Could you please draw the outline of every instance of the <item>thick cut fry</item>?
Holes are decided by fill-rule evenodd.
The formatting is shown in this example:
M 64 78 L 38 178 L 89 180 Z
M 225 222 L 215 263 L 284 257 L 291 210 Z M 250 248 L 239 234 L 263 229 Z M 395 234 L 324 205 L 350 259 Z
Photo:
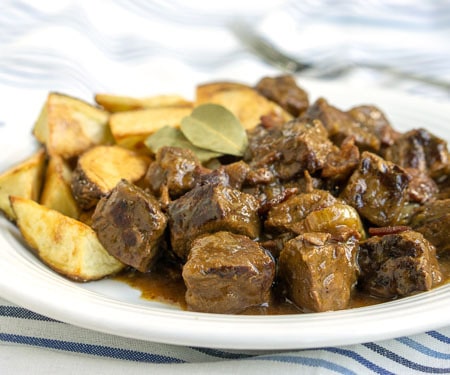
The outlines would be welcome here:
M 142 110 L 114 113 L 110 116 L 110 128 L 116 143 L 124 147 L 132 148 L 141 143 L 150 135 L 165 126 L 178 127 L 182 119 L 192 112 L 192 107 L 164 107 L 160 108 L 153 108 Z
M 80 210 L 72 194 L 71 186 L 72 172 L 66 161 L 59 156 L 54 156 L 50 158 L 47 168 L 46 175 L 40 201 L 41 204 L 47 207 L 55 210 L 67 216 L 78 219 L 80 214 Z
M 0 210 L 4 212 L 7 218 L 11 220 L 15 219 L 14 213 L 11 208 L 9 198 L 10 195 L 14 195 L 23 197 L 34 200 L 38 200 L 41 189 L 43 176 L 45 168 L 46 153 L 44 149 L 41 149 L 24 161 L 0 175 Z
M 118 272 L 124 268 L 123 264 L 109 254 L 99 242 L 95 232 L 88 226 L 76 220 L 41 205 L 29 199 L 12 196 L 10 198 L 12 208 L 17 218 L 17 224 L 26 242 L 36 253 L 41 260 L 57 272 L 71 279 L 78 281 L 86 281 L 99 279 Z
M 135 110 L 152 108 L 173 107 L 184 107 L 191 108 L 193 107 L 193 103 L 178 95 L 161 95 L 149 97 L 138 98 L 134 97 L 105 94 L 99 94 L 101 93 L 95 95 L 95 102 L 111 113 L 117 112 L 130 111 Z
M 46 145 L 47 150 L 50 155 L 59 155 L 66 159 L 77 156 L 89 148 L 95 145 L 112 143 L 113 141 L 108 125 L 109 113 L 83 101 L 72 97 L 56 93 L 50 93 L 43 107 L 33 130 L 34 136 L 42 143 Z
M 108 194 L 122 178 L 130 182 L 136 182 L 144 176 L 148 168 L 149 162 L 148 158 L 133 151 L 117 146 L 98 146 L 89 150 L 79 157 L 72 179 L 71 185 L 75 199 L 82 209 L 88 209 L 94 207 L 100 198 Z
M 277 104 L 269 100 L 250 87 L 241 84 L 229 82 L 222 82 L 202 85 L 197 87 L 196 106 L 206 103 L 213 103 L 221 105 L 225 107 L 233 113 L 241 122 L 245 129 L 250 129 L 259 124 L 262 116 L 274 116 L 285 121 L 290 121 L 293 117 Z

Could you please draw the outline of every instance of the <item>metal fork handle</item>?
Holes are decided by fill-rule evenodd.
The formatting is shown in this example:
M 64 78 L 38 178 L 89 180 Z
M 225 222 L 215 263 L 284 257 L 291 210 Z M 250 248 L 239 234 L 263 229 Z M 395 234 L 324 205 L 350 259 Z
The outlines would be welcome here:
M 272 43 L 256 32 L 254 28 L 243 22 L 239 21 L 235 21 L 230 27 L 231 31 L 246 48 L 269 64 L 278 68 L 285 72 L 295 74 L 309 71 L 313 71 L 317 68 L 314 63 L 304 62 L 288 54 L 283 52 Z M 339 66 L 335 68 L 331 66 L 327 69 L 321 69 L 321 76 L 336 77 L 355 68 L 360 68 L 369 69 L 389 74 L 396 77 L 421 82 L 433 86 L 439 87 L 450 92 L 450 82 L 398 69 L 394 67 L 378 63 L 349 63 L 344 66 Z

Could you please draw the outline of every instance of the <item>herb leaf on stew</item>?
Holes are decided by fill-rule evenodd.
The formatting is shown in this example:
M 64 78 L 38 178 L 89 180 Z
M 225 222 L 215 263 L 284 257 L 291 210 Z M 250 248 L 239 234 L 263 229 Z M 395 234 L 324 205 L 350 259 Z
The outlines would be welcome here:
M 159 148 L 166 146 L 175 147 L 186 148 L 192 150 L 202 163 L 210 160 L 223 155 L 223 154 L 194 146 L 183 134 L 180 129 L 170 126 L 166 126 L 161 128 L 157 131 L 151 135 L 145 140 L 145 144 L 153 153 L 157 152 Z
M 227 109 L 220 105 L 209 103 L 201 105 L 193 110 L 192 114 L 182 119 L 181 124 L 181 130 L 186 137 L 193 144 L 198 147 L 221 153 L 238 156 L 243 156 L 248 143 L 246 131 L 238 119 Z

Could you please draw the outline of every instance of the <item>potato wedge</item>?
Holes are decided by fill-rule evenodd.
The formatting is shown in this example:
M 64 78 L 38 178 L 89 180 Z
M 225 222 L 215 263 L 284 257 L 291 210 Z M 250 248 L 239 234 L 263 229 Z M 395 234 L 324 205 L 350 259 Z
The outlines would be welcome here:
M 14 213 L 10 205 L 9 196 L 14 195 L 23 197 L 34 200 L 38 200 L 40 195 L 43 177 L 45 169 L 46 155 L 44 149 L 41 149 L 33 155 L 0 175 L 0 211 L 3 211 L 8 219 L 14 221 L 15 219 Z
M 108 253 L 100 243 L 94 230 L 88 226 L 74 219 L 68 217 L 56 211 L 41 205 L 34 201 L 22 197 L 10 196 L 11 205 L 17 219 L 17 225 L 27 244 L 36 252 L 38 257 L 51 268 L 57 272 L 73 280 L 82 281 L 97 280 L 118 272 L 125 267 L 122 263 Z
M 43 188 L 40 200 L 41 204 L 47 207 L 55 210 L 67 216 L 78 219 L 80 214 L 80 210 L 73 196 L 71 188 L 72 171 L 66 161 L 62 157 L 55 155 L 49 159 Z
M 277 104 L 264 97 L 251 87 L 230 82 L 231 83 L 217 83 L 207 84 L 197 87 L 196 106 L 206 103 L 213 103 L 221 105 L 225 107 L 233 113 L 241 122 L 245 129 L 251 129 L 260 123 L 261 116 L 270 115 L 280 117 L 285 121 L 291 120 L 292 116 Z
M 178 127 L 183 118 L 191 114 L 193 108 L 189 107 L 162 107 L 160 108 L 153 108 L 142 110 L 122 112 L 115 113 L 111 115 L 109 123 L 112 134 L 117 144 L 129 148 L 135 148 L 138 144 L 143 142 L 148 136 L 165 126 L 169 126 Z
M 195 98 L 197 104 L 200 103 L 204 103 L 209 102 L 211 97 L 220 92 L 231 90 L 248 89 L 252 89 L 252 87 L 248 85 L 242 83 L 229 81 L 218 81 L 216 82 L 210 82 L 198 85 L 197 85 L 196 89 Z
M 193 108 L 193 103 L 178 95 L 160 95 L 149 97 L 138 98 L 134 97 L 105 94 L 100 93 L 95 95 L 95 102 L 111 113 L 117 112 L 130 111 L 135 110 L 152 108 L 171 107 L 184 107 Z
M 130 182 L 135 182 L 141 179 L 145 175 L 150 161 L 149 158 L 131 150 L 126 149 L 119 146 L 96 146 L 89 150 L 79 157 L 71 182 L 72 191 L 77 202 L 82 209 L 89 209 L 95 206 L 99 199 L 108 194 L 122 178 Z
M 95 145 L 112 143 L 113 141 L 108 125 L 109 113 L 83 101 L 69 96 L 57 93 L 49 93 L 47 100 L 43 107 L 36 123 L 33 129 L 34 136 L 42 143 L 46 145 L 47 151 L 51 156 L 58 155 L 66 159 L 77 156 L 89 148 Z

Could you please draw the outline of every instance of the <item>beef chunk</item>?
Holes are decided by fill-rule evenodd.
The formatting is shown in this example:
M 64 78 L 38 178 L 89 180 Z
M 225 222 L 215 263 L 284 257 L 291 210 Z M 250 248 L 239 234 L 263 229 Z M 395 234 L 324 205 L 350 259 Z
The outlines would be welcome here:
M 278 177 L 282 180 L 289 180 L 299 175 L 305 170 L 311 173 L 321 170 L 324 166 L 326 162 L 327 155 L 331 152 L 337 149 L 328 138 L 327 132 L 320 121 L 305 122 L 297 119 L 288 122 L 279 127 L 268 129 L 260 128 L 249 132 L 249 145 L 246 157 L 252 167 L 266 167 L 272 169 L 276 177 Z
M 238 234 L 242 234 L 254 239 L 260 235 L 260 221 L 257 213 L 258 205 L 256 198 L 250 195 L 222 184 L 212 185 L 208 184 L 196 187 L 169 205 L 168 209 L 171 243 L 174 252 L 182 259 L 186 259 L 189 251 L 190 244 L 199 234 L 211 233 L 219 231 L 229 231 Z
M 300 194 L 292 196 L 283 202 L 272 207 L 267 214 L 267 218 L 264 224 L 267 231 L 274 233 L 291 232 L 298 233 L 297 227 L 300 226 L 301 231 L 303 228 L 302 223 L 309 213 L 316 210 L 333 205 L 337 200 L 329 192 L 322 190 L 316 190 L 309 193 Z
M 344 139 L 350 136 L 354 137 L 356 145 L 362 150 L 366 150 L 376 152 L 380 150 L 381 142 L 373 128 L 369 126 L 367 122 L 363 123 L 357 122 L 349 113 L 342 111 L 331 105 L 324 98 L 319 98 L 308 110 L 304 117 L 310 121 L 316 119 L 320 120 L 323 124 L 328 132 L 330 138 L 335 144 L 340 145 Z
M 359 163 L 360 153 L 358 147 L 355 145 L 353 137 L 348 137 L 343 141 L 339 150 L 332 151 L 327 155 L 326 162 L 322 171 L 322 177 L 330 179 L 334 183 L 346 180 L 351 173 L 352 173 Z
M 202 167 L 197 168 L 194 174 L 195 183 L 196 185 L 217 184 L 224 184 L 236 189 L 240 190 L 245 182 L 249 173 L 252 171 L 248 164 L 241 160 L 230 164 L 222 165 L 215 169 L 210 170 Z
M 426 173 L 415 168 L 405 168 L 406 172 L 408 173 L 411 178 L 408 188 L 408 200 L 412 202 L 422 203 L 422 204 L 432 199 L 438 195 L 439 189 L 435 181 Z
M 391 161 L 404 168 L 416 168 L 434 178 L 438 178 L 445 173 L 449 159 L 447 147 L 447 143 L 443 140 L 424 129 L 416 129 L 407 132 L 400 136 L 393 145 L 384 151 L 384 155 L 385 159 Z
M 164 187 L 168 189 L 169 195 L 173 198 L 178 197 L 194 187 L 195 181 L 194 176 L 194 172 L 200 165 L 199 160 L 191 150 L 175 147 L 161 147 L 156 154 L 156 160 L 150 164 L 149 168 L 146 175 L 146 179 L 152 192 L 159 197 Z
M 387 298 L 406 296 L 418 291 L 429 290 L 435 284 L 441 281 L 441 275 L 434 248 L 420 233 L 409 230 L 399 233 L 372 237 L 361 243 L 358 258 L 361 271 L 359 283 L 362 289 L 375 296 Z
M 439 199 L 450 199 L 450 159 L 447 165 L 445 173 L 436 180 L 438 187 L 439 191 L 437 195 L 438 200 Z
M 295 80 L 292 76 L 280 76 L 276 77 L 265 77 L 258 82 L 256 86 L 256 90 L 265 97 L 275 102 L 295 117 L 301 116 L 300 115 L 307 110 L 309 104 L 308 95 L 305 91 L 298 86 Z
M 190 310 L 213 313 L 238 313 L 251 306 L 269 303 L 270 291 L 275 273 L 275 264 L 273 258 L 259 244 L 244 236 L 222 231 L 212 234 L 199 237 L 193 242 L 187 261 L 183 268 L 182 275 L 187 288 L 186 297 L 187 306 Z
M 361 105 L 350 109 L 347 113 L 361 126 L 377 136 L 381 144 L 381 148 L 389 146 L 393 144 L 399 135 L 398 132 L 393 129 L 383 112 L 375 106 L 369 105 Z
M 380 157 L 370 152 L 363 152 L 358 168 L 355 170 L 341 194 L 341 198 L 356 209 L 360 215 L 368 220 L 375 225 L 382 226 L 396 225 L 401 217 L 403 207 L 407 200 L 410 177 L 403 169 L 392 163 L 386 161 Z
M 129 182 L 121 180 L 108 196 L 101 199 L 96 208 L 92 218 L 92 226 L 102 244 L 109 253 L 124 263 L 142 272 L 148 271 L 151 266 L 158 257 L 160 248 L 167 222 L 166 216 L 160 211 L 158 203 L 155 198 Z
M 414 230 L 419 232 L 436 247 L 437 252 L 439 255 L 450 252 L 450 199 L 443 200 L 437 200 L 423 205 L 413 217 L 410 224 Z
M 329 233 L 306 233 L 287 242 L 280 255 L 279 262 L 279 276 L 287 288 L 287 295 L 293 302 L 306 311 L 318 312 L 332 310 L 338 310 L 347 308 L 350 300 L 352 289 L 357 279 L 358 269 L 356 261 L 357 242 L 353 239 L 343 242 L 332 241 Z
M 244 160 L 251 163 L 253 167 L 266 167 L 270 166 L 272 162 L 280 158 L 281 157 L 277 154 L 276 145 L 279 140 L 282 136 L 282 123 L 275 123 L 268 125 L 262 124 L 258 125 L 251 129 L 247 130 L 248 146 L 244 156 Z

